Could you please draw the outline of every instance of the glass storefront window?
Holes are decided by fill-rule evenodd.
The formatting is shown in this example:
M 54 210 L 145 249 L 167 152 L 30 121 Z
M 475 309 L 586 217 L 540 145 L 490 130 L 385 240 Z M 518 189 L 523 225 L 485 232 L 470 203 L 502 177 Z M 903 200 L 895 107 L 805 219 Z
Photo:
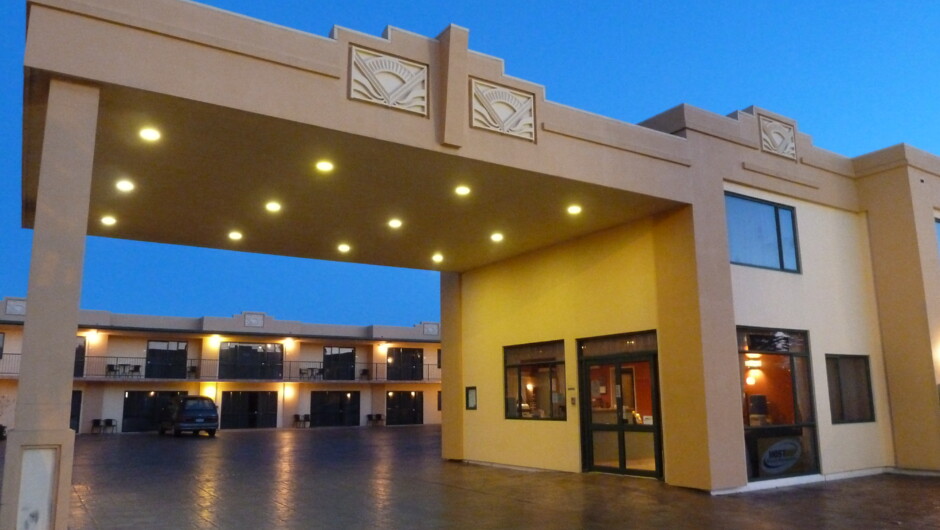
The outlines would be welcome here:
M 565 378 L 564 341 L 550 342 L 506 347 L 504 351 L 506 382 L 506 418 L 523 419 L 562 420 L 566 419 L 566 408 L 564 400 Z
M 756 328 L 738 328 L 738 341 L 743 393 L 743 417 L 745 432 L 749 479 L 757 480 L 809 474 L 818 472 L 816 433 L 807 332 L 803 331 Z

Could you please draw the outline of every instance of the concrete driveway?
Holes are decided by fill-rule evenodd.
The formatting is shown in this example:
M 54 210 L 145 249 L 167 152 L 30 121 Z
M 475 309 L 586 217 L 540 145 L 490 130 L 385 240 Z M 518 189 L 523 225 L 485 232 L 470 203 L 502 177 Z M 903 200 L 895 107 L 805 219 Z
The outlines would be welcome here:
M 76 442 L 70 528 L 230 528 L 234 529 L 315 528 L 357 529 L 662 528 L 731 529 L 740 528 L 940 528 L 940 478 L 885 475 L 739 495 L 720 496 L 669 486 L 657 481 L 611 475 L 528 471 L 442 461 L 440 455 L 440 427 L 434 426 L 223 431 L 216 437 L 160 437 L 155 434 L 83 435 Z

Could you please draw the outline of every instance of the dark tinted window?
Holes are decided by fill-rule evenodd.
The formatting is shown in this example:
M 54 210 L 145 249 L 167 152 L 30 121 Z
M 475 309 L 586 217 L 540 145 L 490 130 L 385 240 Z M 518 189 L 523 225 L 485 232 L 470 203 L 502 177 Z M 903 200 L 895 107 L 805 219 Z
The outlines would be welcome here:
M 830 406 L 833 423 L 874 422 L 874 413 L 868 356 L 842 355 L 826 355 L 826 362 L 829 387 Z
M 749 198 L 733 194 L 726 194 L 726 210 L 731 258 L 732 263 L 796 272 L 800 270 L 794 212 L 793 208 L 769 202 Z

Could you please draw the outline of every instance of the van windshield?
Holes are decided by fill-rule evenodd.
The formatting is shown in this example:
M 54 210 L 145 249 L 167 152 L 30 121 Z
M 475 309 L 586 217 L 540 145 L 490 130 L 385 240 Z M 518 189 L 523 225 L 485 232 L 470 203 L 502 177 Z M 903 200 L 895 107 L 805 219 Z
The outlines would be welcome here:
M 184 410 L 194 411 L 195 410 L 215 410 L 214 404 L 211 400 L 207 399 L 191 399 L 183 401 L 183 406 Z

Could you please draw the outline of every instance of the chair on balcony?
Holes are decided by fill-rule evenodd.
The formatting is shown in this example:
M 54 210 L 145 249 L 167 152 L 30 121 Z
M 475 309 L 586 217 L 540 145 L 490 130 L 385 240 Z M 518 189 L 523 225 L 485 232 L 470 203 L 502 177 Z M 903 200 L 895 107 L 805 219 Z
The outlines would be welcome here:
M 380 424 L 383 420 L 383 414 L 367 414 L 367 421 L 369 425 L 376 425 Z
M 141 378 L 141 365 L 135 364 L 136 365 L 131 365 L 128 374 L 131 377 Z
M 106 432 L 110 429 L 111 433 L 115 432 L 116 426 L 116 420 L 112 419 L 105 419 L 104 422 L 102 432 Z
M 359 378 L 361 380 L 369 380 L 370 378 L 370 373 L 369 369 L 363 369 L 360 371 Z
M 304 414 L 303 417 L 302 422 L 303 420 L 303 426 L 307 427 L 311 426 L 311 415 L 309 414 Z
M 187 378 L 190 379 L 197 379 L 199 378 L 198 367 L 199 366 L 193 365 L 187 367 Z
M 324 378 L 325 370 L 324 368 L 318 368 L 314 370 L 314 379 L 321 380 Z
M 106 367 L 106 376 L 116 376 L 118 372 L 116 364 L 107 364 Z
M 303 425 L 303 420 L 300 414 L 294 414 L 293 417 L 294 418 L 293 422 L 293 426 L 296 427 L 300 426 L 301 428 Z
M 92 419 L 91 431 L 89 431 L 93 434 L 100 434 L 102 431 L 102 420 L 100 419 Z

